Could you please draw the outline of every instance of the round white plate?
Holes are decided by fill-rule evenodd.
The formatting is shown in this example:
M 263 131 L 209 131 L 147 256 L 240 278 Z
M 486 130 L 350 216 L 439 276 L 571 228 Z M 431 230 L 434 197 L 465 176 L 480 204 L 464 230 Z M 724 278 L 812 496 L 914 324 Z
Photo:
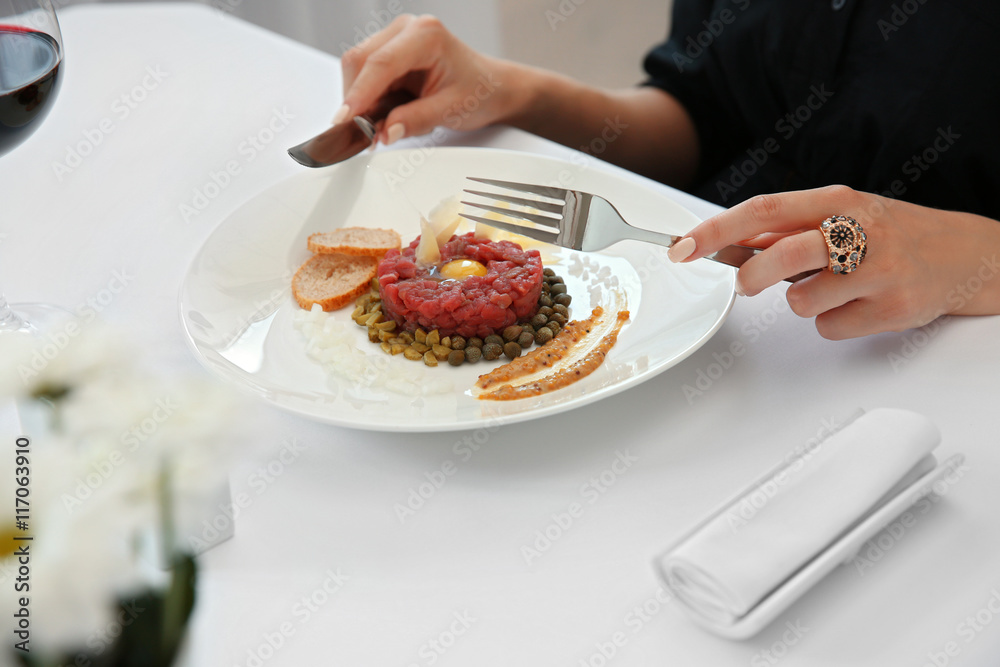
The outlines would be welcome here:
M 377 152 L 360 156 L 331 168 L 306 170 L 251 199 L 218 226 L 193 260 L 182 285 L 180 301 L 182 323 L 196 356 L 213 373 L 261 396 L 276 406 L 316 420 L 349 427 L 387 431 L 437 431 L 470 429 L 532 419 L 580 407 L 634 386 L 678 363 L 704 344 L 720 327 L 734 302 L 734 270 L 707 260 L 678 266 L 667 261 L 665 248 L 626 240 L 598 253 L 581 253 L 539 244 L 544 263 L 563 277 L 573 298 L 571 317 L 586 318 L 594 305 L 607 305 L 612 293 L 625 294 L 631 317 L 602 366 L 585 379 L 562 389 L 533 398 L 499 402 L 475 399 L 469 391 L 477 377 L 500 362 L 431 367 L 399 357 L 389 357 L 367 340 L 366 331 L 350 322 L 350 307 L 333 315 L 355 329 L 357 348 L 372 356 L 374 369 L 397 364 L 418 383 L 430 378 L 452 384 L 451 391 L 415 397 L 331 375 L 306 355 L 306 339 L 292 319 L 300 310 L 291 295 L 290 280 L 295 270 L 310 256 L 305 243 L 310 234 L 343 226 L 393 227 L 407 245 L 419 232 L 419 216 L 471 185 L 466 175 L 572 188 L 605 196 L 633 225 L 676 234 L 684 233 L 699 222 L 694 215 L 658 191 L 601 168 L 595 159 L 575 163 L 518 152 L 470 148 L 434 148 Z

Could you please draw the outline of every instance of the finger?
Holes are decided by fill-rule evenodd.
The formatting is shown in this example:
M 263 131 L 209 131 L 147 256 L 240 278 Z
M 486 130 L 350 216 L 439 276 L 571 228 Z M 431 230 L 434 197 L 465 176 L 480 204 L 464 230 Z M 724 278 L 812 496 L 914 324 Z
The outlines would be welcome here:
M 841 340 L 860 337 L 895 329 L 882 317 L 882 307 L 874 299 L 858 299 L 818 315 L 815 320 L 817 331 L 825 338 L 832 340 Z
M 790 286 L 786 293 L 786 298 L 792 311 L 803 318 L 811 318 L 836 309 L 854 300 L 870 296 L 872 286 L 863 274 L 834 274 L 828 270 L 819 273 L 797 282 Z
M 769 247 L 782 238 L 795 234 L 800 233 L 798 230 L 794 232 L 770 232 L 761 234 L 745 239 L 739 241 L 738 245 L 764 249 Z
M 368 37 L 354 47 L 345 52 L 341 59 L 343 93 L 346 94 L 353 84 L 367 59 L 371 54 L 382 47 L 399 34 L 416 17 L 409 14 L 398 17 L 383 29 Z
M 450 107 L 448 101 L 449 97 L 447 91 L 442 91 L 428 97 L 418 99 L 395 108 L 388 116 L 377 139 L 388 145 L 404 137 L 417 136 L 429 133 L 436 127 L 443 124 Z
M 435 47 L 441 40 L 440 30 L 445 30 L 434 17 L 421 16 L 414 19 L 397 36 L 369 55 L 357 75 L 351 87 L 345 94 L 344 102 L 353 114 L 364 113 L 399 79 L 410 72 L 428 69 L 438 57 L 438 51 Z
M 756 196 L 701 223 L 685 237 L 694 240 L 694 250 L 683 261 L 690 261 L 712 253 L 739 240 L 768 232 L 789 232 L 818 227 L 822 220 L 834 214 L 849 215 L 860 203 L 860 194 L 845 186 L 830 186 L 817 189 Z
M 808 270 L 823 268 L 828 265 L 828 256 L 825 241 L 821 232 L 817 230 L 810 230 L 781 238 L 768 248 L 743 264 L 737 275 L 738 291 L 747 296 L 754 295 L 786 278 Z

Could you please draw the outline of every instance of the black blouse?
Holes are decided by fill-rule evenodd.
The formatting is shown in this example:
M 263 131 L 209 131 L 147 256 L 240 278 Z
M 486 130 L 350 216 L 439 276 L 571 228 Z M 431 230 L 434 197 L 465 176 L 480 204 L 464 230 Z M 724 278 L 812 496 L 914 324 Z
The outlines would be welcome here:
M 839 183 L 929 206 L 977 213 L 1000 219 L 1000 0 L 676 0 L 670 40 L 654 49 L 644 61 L 650 84 L 675 95 L 694 118 L 701 146 L 699 171 L 693 193 L 728 207 L 756 194 Z

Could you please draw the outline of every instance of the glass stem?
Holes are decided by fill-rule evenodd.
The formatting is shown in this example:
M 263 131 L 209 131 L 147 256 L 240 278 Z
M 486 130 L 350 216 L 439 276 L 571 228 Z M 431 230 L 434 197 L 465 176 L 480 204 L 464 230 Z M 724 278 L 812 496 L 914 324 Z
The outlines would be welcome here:
M 11 309 L 4 295 L 0 292 L 0 331 L 7 330 L 18 330 L 24 327 L 26 323 L 19 315 Z

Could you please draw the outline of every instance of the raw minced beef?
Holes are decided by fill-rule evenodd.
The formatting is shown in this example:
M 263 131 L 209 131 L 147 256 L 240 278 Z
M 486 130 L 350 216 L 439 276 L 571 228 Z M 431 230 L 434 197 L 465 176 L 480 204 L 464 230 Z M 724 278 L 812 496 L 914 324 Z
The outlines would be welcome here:
M 536 313 L 542 285 L 543 269 L 539 252 L 535 250 L 524 250 L 514 242 L 477 239 L 470 233 L 457 235 L 441 246 L 441 265 L 453 260 L 467 258 L 477 261 L 487 267 L 486 276 L 472 276 L 459 280 L 441 280 L 432 267 L 418 265 L 414 258 L 419 237 L 401 251 L 392 249 L 378 265 L 378 274 L 383 313 L 394 320 L 403 330 L 412 331 L 419 328 L 429 331 L 438 329 L 443 336 L 483 337 L 501 331 L 506 327 L 529 319 Z

